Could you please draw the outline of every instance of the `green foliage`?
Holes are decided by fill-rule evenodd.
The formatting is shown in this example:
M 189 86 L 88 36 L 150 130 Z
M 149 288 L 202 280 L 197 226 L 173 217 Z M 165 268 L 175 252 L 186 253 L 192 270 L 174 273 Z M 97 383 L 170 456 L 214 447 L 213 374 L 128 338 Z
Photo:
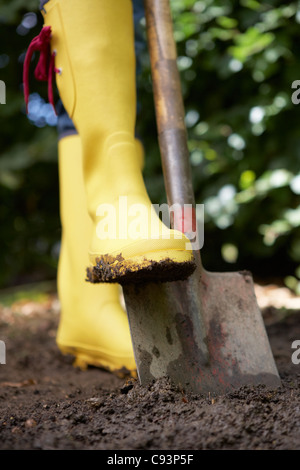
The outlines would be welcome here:
M 299 79 L 300 54 L 298 44 L 300 13 L 297 2 L 241 0 L 171 0 L 178 55 L 178 65 L 181 75 L 194 186 L 197 202 L 205 204 L 205 240 L 202 255 L 206 267 L 213 270 L 250 269 L 258 276 L 270 275 L 285 276 L 290 287 L 299 288 L 300 270 L 296 268 L 300 263 L 300 181 L 299 108 L 291 102 L 293 81 Z M 42 20 L 23 37 L 15 31 L 27 11 L 37 11 L 38 1 L 15 0 L 10 2 L 0 1 L 1 40 L 0 57 L 0 78 L 7 84 L 7 105 L 1 105 L 0 206 L 1 233 L 0 282 L 5 285 L 22 281 L 55 277 L 60 236 L 60 224 L 58 214 L 58 197 L 56 131 L 51 127 L 38 128 L 28 120 L 25 114 L 21 88 L 22 78 L 22 58 L 31 38 L 39 32 Z M 157 140 L 151 80 L 148 53 L 142 56 L 142 74 L 138 81 L 141 110 L 137 123 L 137 129 L 144 142 L 147 154 L 145 172 L 145 179 L 153 203 L 166 201 Z M 32 81 L 31 87 L 46 99 L 46 86 Z
M 38 9 L 39 1 L 16 0 L 9 2 L 0 0 L 0 79 L 6 83 L 6 105 L 0 105 L 1 120 L 0 135 L 1 148 L 0 166 L 0 285 L 4 286 L 52 278 L 56 276 L 57 256 L 57 249 L 60 236 L 60 225 L 58 213 L 57 141 L 56 130 L 52 127 L 39 128 L 32 124 L 26 116 L 22 88 L 22 63 L 27 48 L 32 38 L 37 35 L 42 23 Z M 32 10 L 38 14 L 38 24 L 25 35 L 18 34 L 17 29 L 25 14 Z M 44 83 L 40 84 L 34 81 L 31 74 L 30 81 L 31 88 L 46 97 L 47 90 Z

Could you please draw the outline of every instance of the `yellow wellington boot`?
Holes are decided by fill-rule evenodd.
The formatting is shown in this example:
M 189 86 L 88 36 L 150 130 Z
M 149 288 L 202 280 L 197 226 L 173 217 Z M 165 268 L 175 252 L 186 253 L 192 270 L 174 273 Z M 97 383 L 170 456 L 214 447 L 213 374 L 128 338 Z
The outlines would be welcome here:
M 82 170 L 82 156 L 81 141 L 79 135 L 71 135 L 60 139 L 59 145 L 60 212 L 62 227 L 62 241 L 58 272 L 58 292 L 61 305 L 61 316 L 57 336 L 57 344 L 62 352 L 71 354 L 76 357 L 75 365 L 84 368 L 88 365 L 103 367 L 123 377 L 128 372 L 135 376 L 135 364 L 128 323 L 127 316 L 120 303 L 120 286 L 113 284 L 94 285 L 85 281 L 85 271 L 88 260 L 88 249 L 92 227 L 92 222 L 87 212 Z
M 161 280 L 168 281 L 186 278 L 195 268 L 192 246 L 188 238 L 178 231 L 171 230 L 161 222 L 152 206 L 145 187 L 134 140 L 136 106 L 134 34 L 132 0 L 50 0 L 45 6 L 44 18 L 45 26 L 50 26 L 52 31 L 51 48 L 55 55 L 55 68 L 61 72 L 55 76 L 61 98 L 82 139 L 84 180 L 87 193 L 88 211 L 93 222 L 92 236 L 89 248 L 89 260 L 92 268 L 89 272 L 89 279 L 93 282 L 139 282 L 143 280 Z

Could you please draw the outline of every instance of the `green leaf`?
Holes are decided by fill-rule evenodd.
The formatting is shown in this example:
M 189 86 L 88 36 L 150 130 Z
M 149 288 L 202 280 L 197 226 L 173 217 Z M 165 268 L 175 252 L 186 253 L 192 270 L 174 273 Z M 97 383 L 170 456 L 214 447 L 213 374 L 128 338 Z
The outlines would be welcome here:
M 235 45 L 228 48 L 228 51 L 233 57 L 242 62 L 244 62 L 251 56 L 260 52 L 264 50 L 274 41 L 275 37 L 273 33 L 262 33 L 255 27 L 250 27 L 245 33 L 237 35 L 234 38 Z

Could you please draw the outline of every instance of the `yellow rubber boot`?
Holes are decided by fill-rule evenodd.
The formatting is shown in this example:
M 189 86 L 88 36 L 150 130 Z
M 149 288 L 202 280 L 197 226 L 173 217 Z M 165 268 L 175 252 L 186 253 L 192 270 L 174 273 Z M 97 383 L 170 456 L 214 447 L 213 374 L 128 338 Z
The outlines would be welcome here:
M 120 303 L 120 286 L 113 284 L 94 285 L 85 281 L 85 272 L 88 261 L 88 249 L 92 227 L 92 223 L 86 208 L 86 198 L 83 181 L 81 141 L 79 135 L 71 135 L 60 139 L 59 145 L 60 212 L 62 227 L 62 242 L 58 270 L 58 292 L 61 305 L 61 316 L 57 336 L 57 344 L 62 352 L 71 354 L 76 357 L 75 365 L 84 368 L 89 365 L 102 367 L 122 376 L 128 374 L 135 376 L 135 366 L 127 316 Z
M 93 223 L 92 234 L 89 250 L 89 262 L 95 269 L 90 270 L 89 279 L 93 282 L 137 282 L 148 279 L 169 281 L 187 277 L 195 268 L 192 246 L 189 240 L 180 232 L 171 230 L 161 222 L 152 206 L 146 190 L 136 150 L 134 135 L 136 114 L 136 97 L 134 35 L 132 0 L 52 0 L 45 4 L 44 24 L 52 28 L 51 49 L 56 52 L 55 67 L 61 72 L 55 76 L 61 98 L 82 139 L 84 180 L 87 193 L 88 211 Z

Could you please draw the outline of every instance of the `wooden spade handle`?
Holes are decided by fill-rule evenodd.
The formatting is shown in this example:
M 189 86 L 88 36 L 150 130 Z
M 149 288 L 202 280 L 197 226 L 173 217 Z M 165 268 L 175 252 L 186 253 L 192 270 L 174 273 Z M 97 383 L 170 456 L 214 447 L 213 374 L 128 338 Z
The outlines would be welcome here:
M 151 64 L 155 108 L 159 141 L 166 192 L 169 205 L 178 204 L 190 204 L 195 205 L 187 140 L 187 133 L 184 120 L 185 113 L 182 95 L 180 77 L 177 65 L 177 53 L 173 33 L 173 25 L 169 0 L 144 0 L 147 30 L 148 46 Z

